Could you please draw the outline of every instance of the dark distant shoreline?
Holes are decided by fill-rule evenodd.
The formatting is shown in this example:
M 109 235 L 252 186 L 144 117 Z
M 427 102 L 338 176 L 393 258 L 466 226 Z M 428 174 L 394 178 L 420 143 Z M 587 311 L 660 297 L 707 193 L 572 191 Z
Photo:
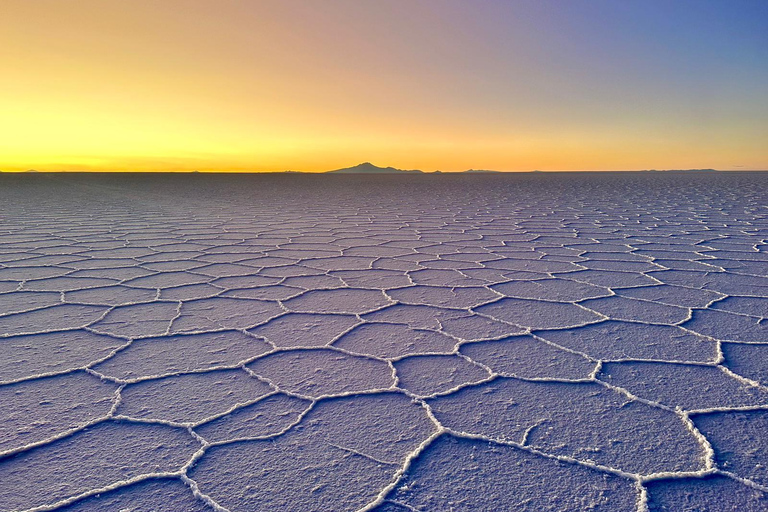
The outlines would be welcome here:
M 425 171 L 417 169 L 409 170 L 398 169 L 393 167 L 379 167 L 367 162 L 352 167 L 320 172 L 311 172 L 290 170 L 280 171 L 169 171 L 94 171 L 82 170 L 60 171 L 43 171 L 32 169 L 25 171 L 0 171 L 0 173 L 27 175 L 76 174 L 182 174 L 186 175 L 195 174 L 224 174 L 231 175 L 235 174 L 302 175 L 395 175 L 399 176 L 458 175 L 494 175 L 517 174 L 608 174 L 631 173 L 668 174 L 700 174 L 768 172 L 768 169 L 762 170 L 751 170 L 735 169 L 723 170 L 707 168 L 699 169 L 659 169 L 631 170 L 553 170 L 549 171 L 533 170 L 517 170 L 507 171 L 470 169 L 463 171 Z
M 455 171 L 369 173 L 343 173 L 321 172 L 283 171 L 133 171 L 37 171 L 33 172 L 17 171 L 0 171 L 0 175 L 10 176 L 43 177 L 50 177 L 56 175 L 182 175 L 187 177 L 201 175 L 252 175 L 287 176 L 324 176 L 328 178 L 343 176 L 359 176 L 379 177 L 396 176 L 400 178 L 414 177 L 449 176 L 467 176 L 484 177 L 519 175 L 616 175 L 624 174 L 631 175 L 679 175 L 683 174 L 698 175 L 740 174 L 757 173 L 768 173 L 767 170 L 678 170 L 660 171 L 638 170 L 605 170 L 551 171 L 493 171 L 487 172 Z

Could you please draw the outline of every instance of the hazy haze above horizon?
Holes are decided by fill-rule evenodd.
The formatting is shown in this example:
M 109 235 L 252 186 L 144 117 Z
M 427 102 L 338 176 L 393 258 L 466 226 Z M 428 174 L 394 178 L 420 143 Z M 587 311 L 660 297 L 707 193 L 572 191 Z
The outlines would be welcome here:
M 120 2 L 113 0 L 4 0 L 0 14 L 0 65 L 4 72 L 0 87 L 0 170 L 77 170 L 326 171 L 367 161 L 404 169 L 584 170 L 674 168 L 768 169 L 768 1 L 553 1 L 549 0 L 485 1 L 330 0 L 323 2 L 287 0 L 254 2 L 182 0 Z

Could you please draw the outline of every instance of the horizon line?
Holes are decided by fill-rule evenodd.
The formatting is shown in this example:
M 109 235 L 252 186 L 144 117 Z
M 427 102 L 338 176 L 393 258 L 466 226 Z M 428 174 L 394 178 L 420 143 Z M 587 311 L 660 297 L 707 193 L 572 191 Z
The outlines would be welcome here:
M 39 170 L 35 169 L 19 170 L 4 170 L 0 169 L 0 173 L 7 174 L 311 174 L 315 175 L 324 174 L 402 174 L 406 175 L 431 174 L 511 174 L 534 173 L 580 173 L 655 172 L 659 173 L 670 172 L 767 172 L 768 168 L 762 169 L 747 169 L 737 168 L 729 169 L 695 168 L 693 169 L 585 169 L 515 170 L 469 169 L 461 171 L 446 171 L 400 170 L 388 173 L 362 172 L 335 173 L 330 171 L 270 170 L 266 171 L 246 170 L 175 170 L 171 169 L 155 170 L 94 170 L 82 169 L 60 170 Z

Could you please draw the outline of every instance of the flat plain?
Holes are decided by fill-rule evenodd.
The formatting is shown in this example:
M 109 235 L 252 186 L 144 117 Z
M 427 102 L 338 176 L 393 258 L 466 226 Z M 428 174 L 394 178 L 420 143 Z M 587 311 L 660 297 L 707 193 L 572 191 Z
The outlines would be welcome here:
M 47 174 L 0 175 L 0 509 L 4 511 L 431 511 L 768 511 L 768 173 L 645 172 L 409 176 Z

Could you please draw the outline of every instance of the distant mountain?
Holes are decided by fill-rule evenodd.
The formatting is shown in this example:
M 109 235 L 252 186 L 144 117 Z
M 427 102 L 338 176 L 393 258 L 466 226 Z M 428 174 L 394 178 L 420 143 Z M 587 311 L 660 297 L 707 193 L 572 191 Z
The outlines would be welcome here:
M 489 173 L 499 173 L 502 171 L 488 170 L 480 170 L 470 169 L 462 172 L 465 173 L 471 173 L 475 174 L 480 173 L 484 174 Z
M 421 173 L 424 171 L 418 170 L 403 170 L 390 167 L 379 167 L 374 165 L 369 162 L 366 162 L 352 167 L 328 171 L 325 173 L 346 174 L 386 174 L 409 173 Z
M 670 172 L 674 173 L 687 172 L 719 172 L 715 169 L 672 169 L 662 170 L 652 169 L 646 172 Z

